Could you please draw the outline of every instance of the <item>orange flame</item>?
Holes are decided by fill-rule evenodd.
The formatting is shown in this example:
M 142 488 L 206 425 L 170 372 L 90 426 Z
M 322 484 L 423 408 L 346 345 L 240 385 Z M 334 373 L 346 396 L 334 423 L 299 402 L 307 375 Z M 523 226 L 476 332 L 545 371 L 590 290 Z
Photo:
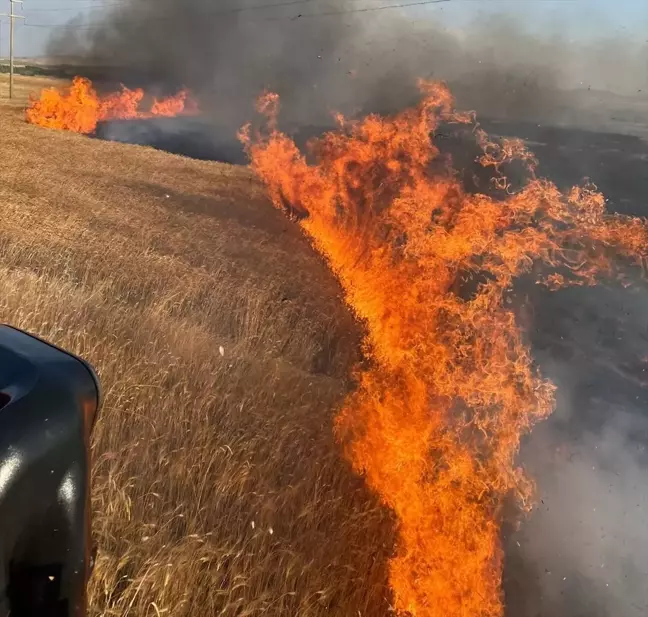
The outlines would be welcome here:
M 76 76 L 70 87 L 62 91 L 52 88 L 43 90 L 38 98 L 31 97 L 26 113 L 26 121 L 44 127 L 89 134 L 94 132 L 98 122 L 115 119 L 129 119 L 159 117 L 173 117 L 178 115 L 196 113 L 199 109 L 187 90 L 182 90 L 177 95 L 159 100 L 154 98 L 150 111 L 140 111 L 140 106 L 145 95 L 143 88 L 132 90 L 122 86 L 121 91 L 101 97 L 96 92 L 90 80 Z
M 640 264 L 648 252 L 648 226 L 644 220 L 605 214 L 603 197 L 592 186 L 578 187 L 563 195 L 551 182 L 534 177 L 534 160 L 518 139 L 497 144 L 477 130 L 484 154 L 480 162 L 497 170 L 508 161 L 521 158 L 528 165 L 530 181 L 514 195 L 500 173 L 501 195 L 467 194 L 452 173 L 431 173 L 430 164 L 440 153 L 430 137 L 441 122 L 472 122 L 471 115 L 454 112 L 452 95 L 443 84 L 421 83 L 423 97 L 419 106 L 389 118 L 372 115 L 359 122 L 341 122 L 341 131 L 327 134 L 311 145 L 318 164 L 309 165 L 294 143 L 276 129 L 277 95 L 264 95 L 258 107 L 270 118 L 267 133 L 253 136 L 248 126 L 241 131 L 255 171 L 265 183 L 276 207 L 303 213 L 301 225 L 342 283 L 348 303 L 366 327 L 364 350 L 371 363 L 357 371 L 358 389 L 347 398 L 336 420 L 336 433 L 354 467 L 399 518 L 397 551 L 389 566 L 395 611 L 422 617 L 497 617 L 504 613 L 501 587 L 503 554 L 499 536 L 505 503 L 514 500 L 521 512 L 530 509 L 534 485 L 516 462 L 521 436 L 553 411 L 555 387 L 540 376 L 508 302 L 513 282 L 523 274 L 532 274 L 537 282 L 555 288 L 572 284 L 594 284 L 598 276 L 614 274 L 614 254 Z

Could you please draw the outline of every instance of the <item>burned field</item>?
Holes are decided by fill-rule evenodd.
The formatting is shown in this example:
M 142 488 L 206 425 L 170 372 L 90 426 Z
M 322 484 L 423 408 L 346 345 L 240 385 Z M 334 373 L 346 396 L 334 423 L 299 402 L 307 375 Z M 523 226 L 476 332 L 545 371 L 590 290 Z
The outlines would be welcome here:
M 540 161 L 539 173 L 553 180 L 562 189 L 568 188 L 589 178 L 604 194 L 612 211 L 624 214 L 645 215 L 648 175 L 645 171 L 648 163 L 648 142 L 640 136 L 566 127 L 507 121 L 491 121 L 480 117 L 480 124 L 490 135 L 522 138 Z M 245 165 L 247 158 L 231 126 L 218 126 L 217 120 L 196 118 L 165 118 L 137 120 L 115 120 L 99 123 L 95 136 L 100 139 L 147 146 L 192 158 Z M 469 131 L 458 132 L 446 127 L 439 132 L 437 139 L 441 147 L 455 158 L 457 168 L 469 184 L 471 180 L 466 174 L 480 171 L 474 163 L 479 154 Z M 309 140 L 334 127 L 300 127 L 291 132 L 297 144 L 304 148 Z
M 63 170 L 63 177 L 79 173 L 78 181 L 63 189 L 55 180 L 62 176 L 46 154 L 35 168 L 35 178 L 43 181 L 47 196 L 26 207 L 21 200 L 36 191 L 11 174 L 4 197 L 14 204 L 4 247 L 13 284 L 27 286 L 31 276 L 49 292 L 58 285 L 88 305 L 88 325 L 70 323 L 60 341 L 91 358 L 115 384 L 96 446 L 98 461 L 96 499 L 103 550 L 93 589 L 96 614 L 147 614 L 152 604 L 180 615 L 200 610 L 215 614 L 380 615 L 392 604 L 393 559 L 400 549 L 392 498 L 353 474 L 333 436 L 334 415 L 358 384 L 349 380 L 368 318 L 349 298 L 349 286 L 341 288 L 312 250 L 331 241 L 308 229 L 314 243 L 302 239 L 296 225 L 271 208 L 261 186 L 248 170 L 207 161 L 241 162 L 245 153 L 234 137 L 195 118 L 117 120 L 97 125 L 96 137 L 145 145 L 205 160 L 200 162 L 135 147 L 19 126 L 14 116 L 11 140 L 21 166 L 29 162 L 30 147 L 70 149 L 75 164 Z M 518 530 L 504 525 L 504 600 L 509 617 L 633 615 L 648 602 L 640 582 L 647 569 L 641 528 L 648 489 L 641 479 L 646 444 L 646 287 L 638 267 L 628 280 L 547 292 L 523 275 L 509 301 L 535 366 L 558 386 L 556 411 L 522 439 L 521 460 L 538 486 L 531 513 Z M 491 136 L 522 137 L 539 159 L 538 173 L 565 190 L 588 177 L 605 196 L 608 212 L 645 216 L 647 146 L 640 138 L 579 130 L 481 121 Z M 436 142 L 466 192 L 490 192 L 489 175 L 481 175 L 473 127 L 443 126 L 437 131 Z M 6 301 L 4 317 L 55 339 L 51 323 L 67 323 L 63 307 L 47 319 Z M 41 219 L 40 245 L 29 245 L 17 230 Z M 602 241 L 623 246 L 633 235 L 630 228 Z M 294 135 L 299 146 L 321 130 L 310 128 Z M 417 595 L 416 615 L 437 614 Z M 355 325 L 341 298 L 343 292 L 363 325 Z M 121 251 L 135 259 L 135 270 L 128 270 Z M 118 305 L 125 327 L 111 322 Z M 179 334 L 188 326 L 196 334 L 190 341 Z M 497 614 L 497 604 L 484 605 L 484 614 Z M 61 261 L 47 262 L 47 254 L 62 254 Z M 35 291 L 25 302 L 44 302 Z M 513 163 L 508 171 L 516 183 L 518 170 Z M 155 371 L 161 364 L 170 368 L 164 376 Z M 142 456 L 139 444 L 153 444 Z M 189 556 L 200 547 L 198 562 Z
M 99 122 L 94 136 L 98 139 L 146 146 L 171 153 L 196 159 L 243 165 L 247 163 L 247 158 L 240 143 L 229 126 L 220 128 L 213 122 L 197 117 L 195 118 L 165 118 L 141 120 L 118 120 Z

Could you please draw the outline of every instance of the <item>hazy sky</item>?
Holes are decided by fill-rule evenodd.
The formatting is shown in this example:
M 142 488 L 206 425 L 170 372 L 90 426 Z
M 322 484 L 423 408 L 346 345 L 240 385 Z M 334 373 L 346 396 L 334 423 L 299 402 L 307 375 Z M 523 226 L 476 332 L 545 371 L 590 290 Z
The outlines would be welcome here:
M 644 0 L 449 0 L 441 3 L 424 6 L 393 9 L 394 13 L 400 12 L 413 20 L 429 18 L 440 20 L 450 28 L 460 27 L 463 22 L 476 19 L 482 14 L 505 12 L 516 16 L 532 28 L 558 31 L 569 37 L 580 38 L 596 33 L 622 40 L 629 36 L 638 37 L 644 32 L 648 32 L 648 3 Z M 42 54 L 50 33 L 64 25 L 75 16 L 83 15 L 88 24 L 97 20 L 98 14 L 122 4 L 126 0 L 25 0 L 22 9 L 18 6 L 17 11 L 28 18 L 17 26 L 16 43 L 16 55 L 21 56 L 33 56 Z M 416 0 L 346 0 L 352 7 L 367 7 L 409 3 Z M 289 10 L 296 13 L 315 12 L 322 6 L 329 4 L 327 0 L 310 0 Z M 0 54 L 6 56 L 8 47 L 8 23 L 6 18 L 0 18 Z M 383 20 L 391 11 L 363 12 L 363 18 L 369 20 L 379 15 Z M 271 4 L 282 0 L 249 0 L 252 5 Z M 227 6 L 227 0 L 214 0 L 214 6 L 220 9 Z M 7 8 L 8 0 L 0 0 L 3 13 Z

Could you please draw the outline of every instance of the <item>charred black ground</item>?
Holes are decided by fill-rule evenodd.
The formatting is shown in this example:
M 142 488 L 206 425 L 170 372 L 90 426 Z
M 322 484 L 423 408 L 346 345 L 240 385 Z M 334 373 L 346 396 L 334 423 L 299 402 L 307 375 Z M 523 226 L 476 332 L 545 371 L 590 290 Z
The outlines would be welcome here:
M 648 142 L 638 135 L 613 133 L 519 121 L 481 120 L 480 124 L 491 136 L 522 137 L 540 161 L 539 174 L 552 179 L 563 190 L 589 179 L 607 196 L 610 211 L 640 216 L 648 216 Z M 145 120 L 119 120 L 99 123 L 95 136 L 101 139 L 143 145 L 193 158 L 245 165 L 247 160 L 242 147 L 231 128 L 205 118 L 165 118 Z M 444 153 L 452 156 L 455 169 L 459 170 L 468 189 L 486 190 L 490 178 L 475 162 L 480 153 L 470 129 L 447 126 L 441 129 L 435 138 Z M 303 126 L 293 128 L 292 135 L 298 145 L 304 149 L 308 140 L 330 130 L 332 126 Z M 481 175 L 481 181 L 476 185 L 474 179 Z
M 247 160 L 240 143 L 227 127 L 223 128 L 200 118 L 177 117 L 179 118 L 163 118 L 140 120 L 117 120 L 98 123 L 94 137 L 101 139 L 147 146 L 199 160 L 208 160 L 234 164 L 246 164 Z

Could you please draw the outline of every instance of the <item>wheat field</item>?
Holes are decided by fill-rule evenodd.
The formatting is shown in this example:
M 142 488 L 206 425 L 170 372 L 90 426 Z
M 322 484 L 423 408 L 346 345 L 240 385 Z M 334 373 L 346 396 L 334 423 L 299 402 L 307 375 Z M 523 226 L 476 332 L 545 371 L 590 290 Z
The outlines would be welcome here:
M 342 302 L 336 281 L 294 225 L 272 208 L 249 169 L 182 158 L 147 148 L 106 142 L 31 126 L 22 121 L 26 95 L 52 81 L 18 77 L 18 100 L 0 99 L 0 209 L 0 320 L 40 335 L 83 356 L 98 368 L 106 398 L 93 438 L 93 530 L 99 552 L 90 588 L 90 616 L 374 616 L 389 612 L 385 563 L 393 548 L 393 520 L 343 461 L 332 434 L 332 417 L 350 385 L 350 368 L 357 359 L 358 329 Z M 6 76 L 0 76 L 0 97 L 6 97 Z

